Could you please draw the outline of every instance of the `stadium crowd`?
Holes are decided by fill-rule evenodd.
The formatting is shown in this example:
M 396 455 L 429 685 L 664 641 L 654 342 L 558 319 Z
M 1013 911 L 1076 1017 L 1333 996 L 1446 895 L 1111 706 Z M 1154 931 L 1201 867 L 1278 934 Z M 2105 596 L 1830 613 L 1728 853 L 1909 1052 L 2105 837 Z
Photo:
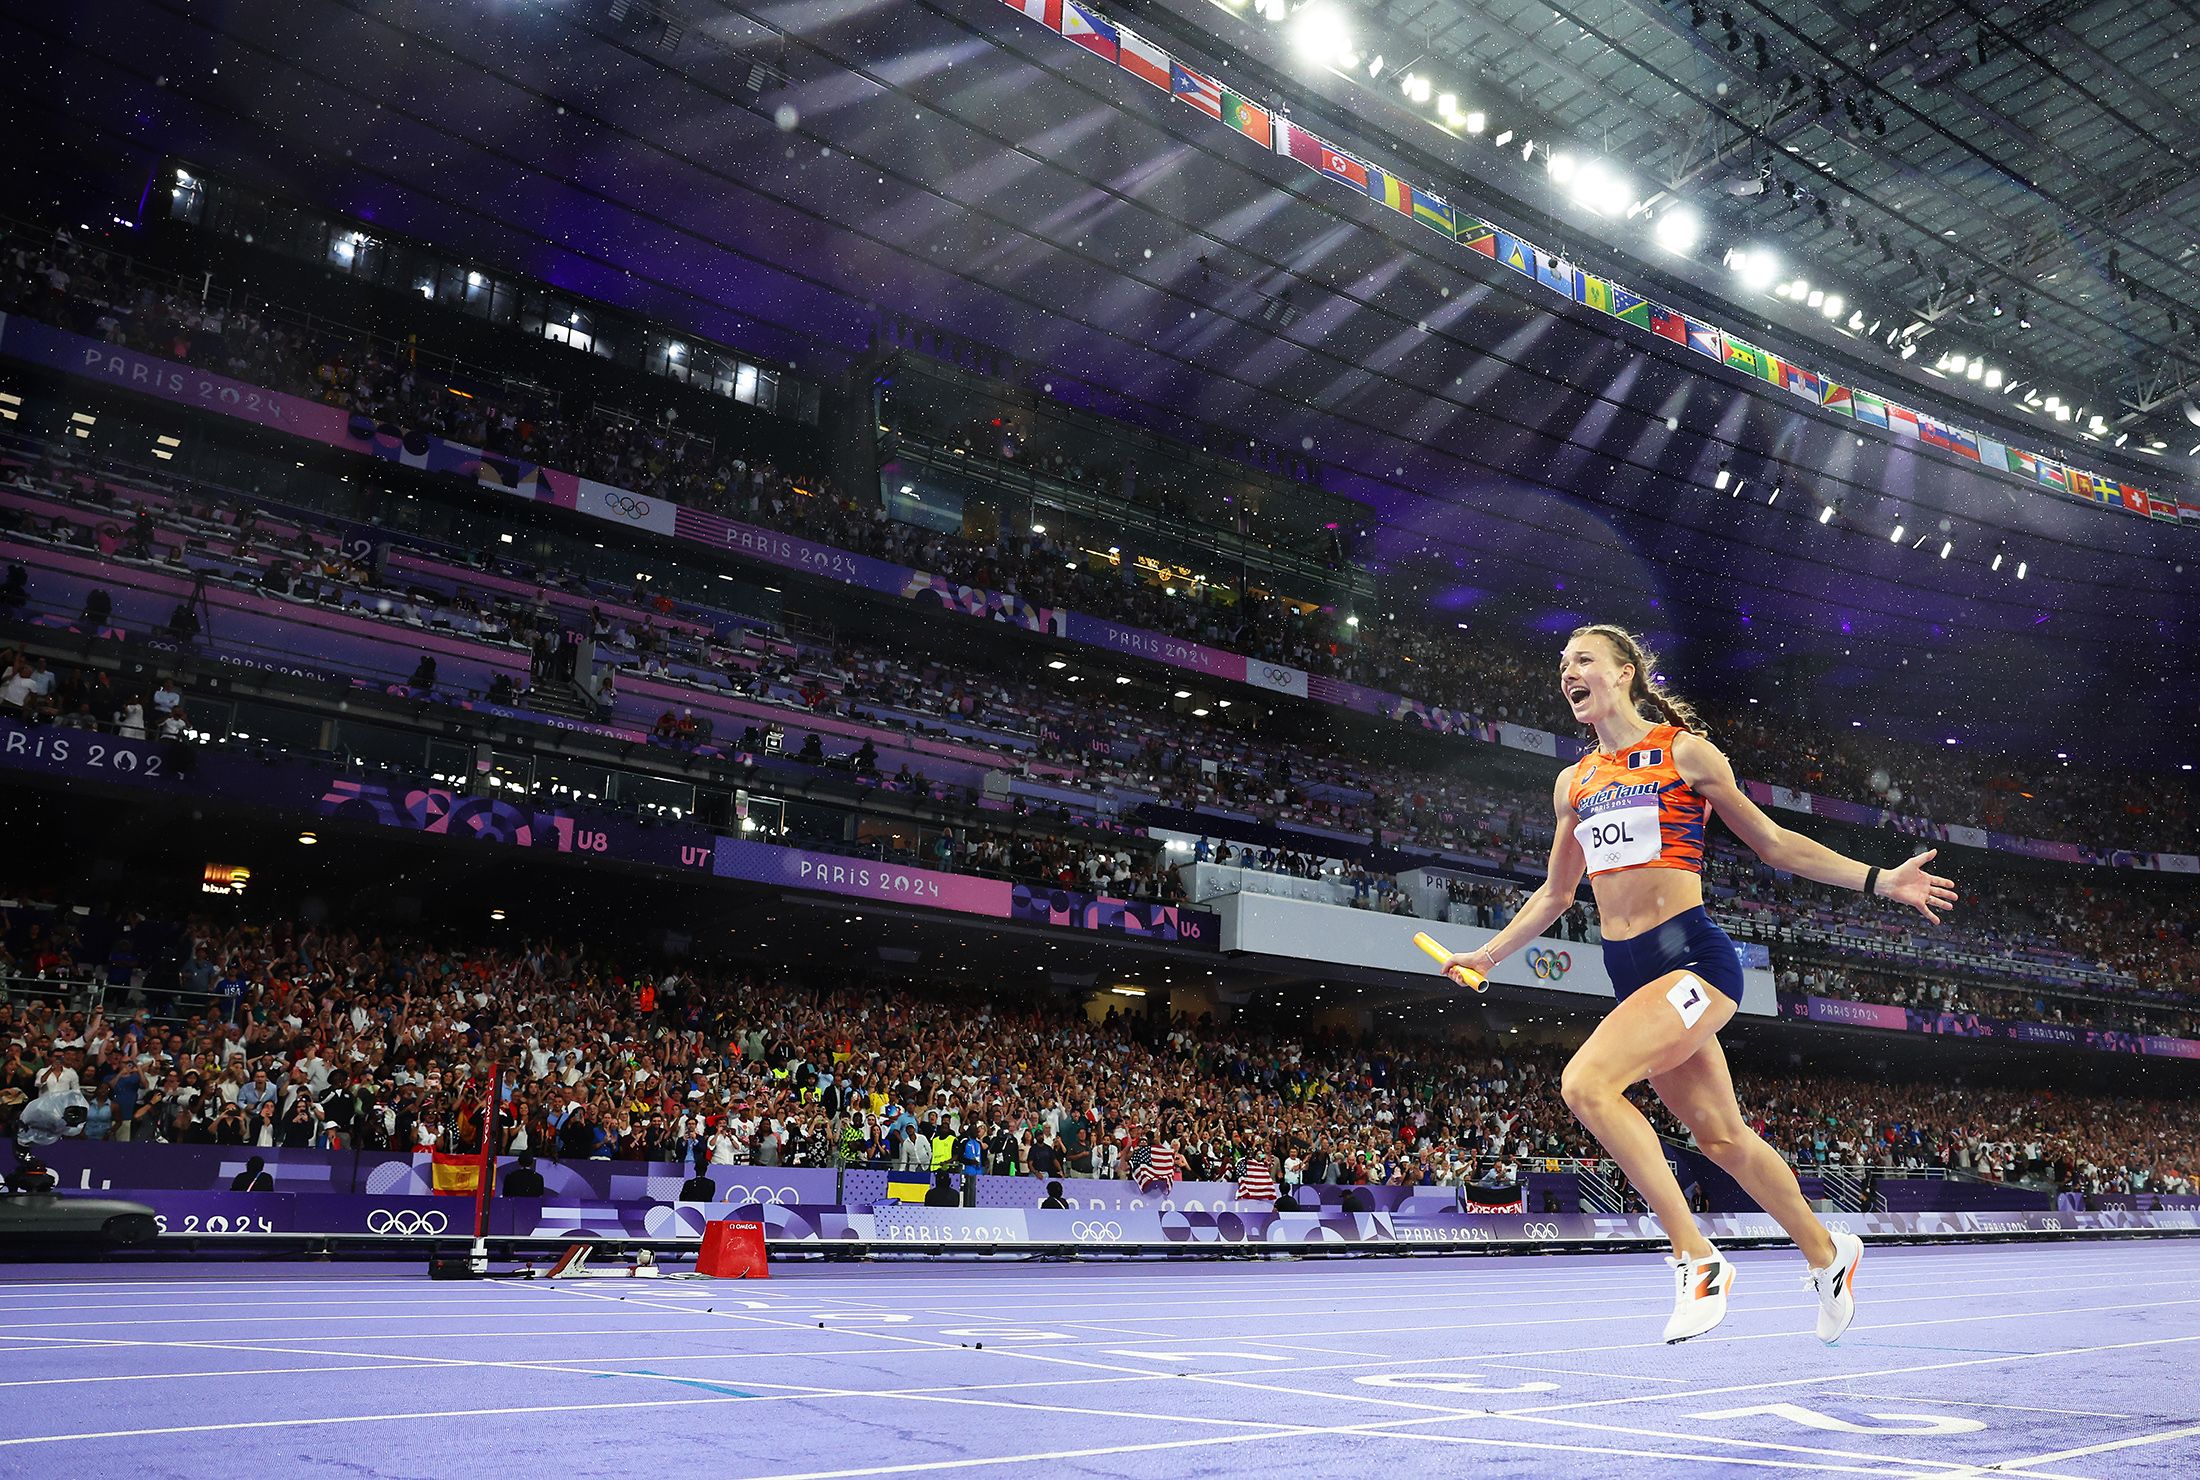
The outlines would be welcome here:
M 708 609 L 685 606 L 645 587 L 610 593 L 570 572 L 484 559 L 487 570 L 527 576 L 536 599 L 468 590 L 462 565 L 440 591 L 344 549 L 329 536 L 220 504 L 185 484 L 169 508 L 112 509 L 114 465 L 80 459 L 61 444 L 14 469 L 7 486 L 75 505 L 47 527 L 0 509 L 0 519 L 62 545 L 93 544 L 114 561 L 182 561 L 187 540 L 200 564 L 224 554 L 265 593 L 334 604 L 392 627 L 394 672 L 402 672 L 410 631 L 433 628 L 534 652 L 537 681 L 554 671 L 543 649 L 574 625 L 591 631 L 607 661 L 704 694 L 730 692 L 799 714 L 839 715 L 879 726 L 877 739 L 928 719 L 957 722 L 959 737 L 978 744 L 991 734 L 1008 770 L 1035 759 L 1069 768 L 1092 802 L 1055 818 L 1112 827 L 1148 799 L 1165 807 L 1230 811 L 1276 827 L 1310 829 L 1306 848 L 1340 876 L 1360 852 L 1335 835 L 1364 837 L 1384 850 L 1446 854 L 1490 875 L 1533 875 L 1550 843 L 1553 822 L 1541 800 L 1515 783 L 1472 778 L 1461 765 L 1438 774 L 1316 730 L 1252 728 L 946 662 L 926 653 L 841 640 L 829 648 L 765 639 Z M 1999 957 L 2011 975 L 2068 985 L 2104 971 L 2117 979 L 2087 983 L 2122 992 L 2182 995 L 2200 964 L 2195 922 L 2153 888 L 2108 887 L 2065 875 L 2051 892 L 1986 884 L 1971 891 L 1961 918 L 1937 927 L 1882 911 L 1867 918 L 1877 943 L 1944 959 L 1954 950 Z M 54 670 L 33 655 L 8 653 L 0 675 L 0 713 L 176 743 L 194 732 L 185 694 L 164 678 L 131 693 L 100 668 Z M 1707 874 L 1714 912 L 1739 936 L 1779 943 L 1856 932 L 1852 901 L 1825 887 L 1779 878 L 1734 849 L 1717 849 Z M 1012 876 L 1165 901 L 1183 897 L 1177 879 L 1144 851 L 1110 846 L 1021 857 Z M 785 757 L 837 768 L 845 781 L 975 806 L 979 791 L 935 781 L 906 766 L 881 771 L 871 742 L 831 755 L 814 738 Z M 753 725 L 710 746 L 707 721 L 668 709 L 630 719 L 657 746 L 706 754 L 731 765 L 777 747 L 778 724 Z M 944 868 L 1002 872 L 998 860 L 980 859 L 984 830 L 963 829 L 932 840 L 922 861 Z M 424 661 L 401 688 L 420 697 L 449 689 Z M 484 691 L 451 697 L 522 703 L 503 680 Z M 8 604 L 21 607 L 36 588 L 11 572 Z M 84 616 L 104 615 L 105 593 L 93 591 Z M 79 484 L 91 467 L 103 475 L 89 494 Z M 598 600 L 642 619 L 605 615 Z
M 271 308 L 209 306 L 95 244 L 16 231 L 0 242 L 0 310 L 37 315 L 100 338 L 346 408 L 364 415 L 748 519 L 1049 606 L 1065 606 L 1408 695 L 1428 703 L 1564 733 L 1572 729 L 1544 663 L 1521 657 L 1521 645 L 1383 617 L 1349 629 L 1329 610 L 1199 583 L 1170 595 L 1132 568 L 1057 547 L 1047 536 L 1020 532 L 983 544 L 891 522 L 880 505 L 847 497 L 811 469 L 788 469 L 696 436 L 604 414 L 455 396 L 406 349 L 288 318 Z M 2068 763 L 2015 763 L 1788 724 L 1746 713 L 1714 716 L 1714 734 L 1746 776 L 1954 824 L 2058 838 L 2083 819 L 2088 847 L 2189 848 L 2197 820 L 2191 788 L 2170 777 L 2151 778 L 2143 790 Z
M 1184 1180 L 1227 1178 L 1255 1151 L 1296 1182 L 1448 1183 L 1514 1175 L 1521 1157 L 1596 1155 L 1557 1094 L 1562 1049 L 1391 1032 L 1380 1039 L 1274 1021 L 1089 1013 L 1074 1001 L 1000 989 L 645 961 L 544 941 L 498 947 L 276 922 L 237 924 L 19 899 L 0 908 L 10 971 L 44 973 L 0 1003 L 0 1117 L 41 1093 L 80 1087 L 92 1104 L 87 1134 L 131 1141 L 463 1150 L 469 1088 L 500 1062 L 509 1098 L 501 1150 L 567 1157 L 801 1165 L 851 1161 L 1036 1175 L 1119 1175 L 1138 1146 L 1171 1146 Z M 1939 1167 L 2098 1191 L 2188 1191 L 2200 1146 L 2192 1106 L 2107 1096 L 1742 1074 L 1737 1087 L 1750 1121 L 1796 1163 Z M 97 1009 L 53 995 L 66 975 L 87 972 L 108 983 Z

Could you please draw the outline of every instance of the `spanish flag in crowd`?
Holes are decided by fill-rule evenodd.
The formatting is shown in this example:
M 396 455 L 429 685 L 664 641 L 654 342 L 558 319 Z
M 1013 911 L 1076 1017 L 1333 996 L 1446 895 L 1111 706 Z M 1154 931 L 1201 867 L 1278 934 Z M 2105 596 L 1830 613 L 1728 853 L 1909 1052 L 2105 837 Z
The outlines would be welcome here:
M 432 1157 L 432 1189 L 435 1195 L 475 1196 L 481 1189 L 481 1157 L 476 1154 L 434 1153 Z

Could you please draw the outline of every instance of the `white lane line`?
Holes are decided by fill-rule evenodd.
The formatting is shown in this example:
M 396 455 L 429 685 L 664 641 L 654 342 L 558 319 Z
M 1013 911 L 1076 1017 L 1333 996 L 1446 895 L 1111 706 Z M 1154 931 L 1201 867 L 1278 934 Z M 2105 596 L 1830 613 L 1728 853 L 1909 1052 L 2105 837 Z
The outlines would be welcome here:
M 1295 1309 L 1272 1302 L 1266 1308 L 1226 1314 L 1205 1310 L 1206 1301 L 1176 1302 L 1194 1307 L 1189 1313 L 1139 1315 L 1139 1324 L 1190 1323 L 1206 1326 L 1221 1322 L 1272 1321 L 1331 1316 L 1336 1310 L 1336 1302 L 1314 1302 Z M 1964 1281 L 1960 1292 L 1907 1295 L 1909 1302 L 1960 1300 L 1987 1294 L 2054 1296 L 2062 1290 L 2043 1286 L 2037 1276 L 2010 1275 L 2007 1281 Z M 1629 1282 L 1625 1288 L 1595 1296 L 1599 1306 L 1638 1305 L 1663 1309 L 1670 1301 L 1669 1280 L 1662 1273 L 1654 1280 L 1647 1269 L 1641 1278 Z M 998 1315 L 966 1306 L 870 1301 L 864 1307 L 955 1321 L 998 1319 Z M 1548 1309 L 1563 1302 L 1548 1295 L 1514 1300 L 1473 1299 L 1477 1312 Z M 1041 1305 L 1017 1305 L 1013 1312 L 1020 1323 L 1075 1327 L 1098 1324 L 1077 1318 L 1048 1315 Z M 1938 1275 L 1913 1281 L 1876 1279 L 1875 1291 L 1948 1291 L 1950 1280 Z M 1432 1295 L 1405 1301 L 1405 1309 L 1418 1312 L 1446 1302 Z M 1382 1307 L 1354 1299 L 1353 1316 L 1380 1315 Z M 819 1300 L 817 1305 L 847 1306 L 847 1300 Z M 1416 1328 L 1388 1326 L 1384 1330 L 1403 1330 Z M 1109 1313 L 1121 1316 L 1119 1303 Z
M 804 1289 L 805 1297 L 840 1304 L 892 1304 L 896 1309 L 921 1308 L 910 1304 L 911 1297 L 933 1297 L 941 1307 L 965 1311 L 976 1304 L 1001 1304 L 1034 1315 L 1058 1310 L 1115 1309 L 1132 1294 L 1163 1295 L 1208 1309 L 1244 1304 L 1260 1315 L 1297 1298 L 1316 1303 L 1349 1294 L 1357 1305 L 1393 1300 L 1414 1305 L 1449 1298 L 1485 1300 L 1493 1296 L 1582 1296 L 1590 1290 L 1633 1290 L 1659 1273 L 1649 1256 L 1634 1256 L 1628 1267 L 1600 1271 L 1600 1279 L 1527 1279 L 1480 1285 L 1457 1285 L 1434 1277 L 1418 1285 L 1370 1291 L 1360 1287 L 1357 1276 L 1330 1274 L 1313 1290 L 1299 1290 L 1300 1277 L 1282 1276 L 1278 1282 L 1295 1288 L 1265 1297 L 1203 1294 L 1186 1295 L 1182 1280 L 1155 1287 L 1127 1276 L 1088 1300 L 1067 1299 L 1058 1285 L 1046 1288 L 1018 1282 L 1013 1272 L 1003 1270 L 998 1284 L 973 1288 L 967 1293 L 918 1276 L 874 1276 L 885 1288 L 874 1291 Z M 1892 1270 L 1880 1278 L 1896 1288 L 1945 1285 L 1951 1275 L 2006 1273 L 2003 1278 L 2038 1280 L 2037 1272 L 2020 1276 L 2003 1260 L 1968 1264 L 1902 1265 L 1899 1278 Z M 2117 1273 L 2128 1278 L 2133 1272 L 2130 1263 L 2107 1261 L 2096 1263 L 2057 1263 L 2057 1272 L 2074 1275 Z M 1735 1257 L 1744 1270 L 1773 1263 L 1785 1265 L 1788 1260 L 1751 1259 L 1746 1252 Z M 2194 1264 L 2200 1268 L 2200 1249 L 2194 1249 Z
M 211 1317 L 163 1317 L 144 1320 L 100 1320 L 103 1328 L 178 1326 L 297 1324 L 297 1317 L 279 1313 L 270 1315 Z M 316 1324 L 345 1322 L 461 1320 L 479 1318 L 480 1309 L 451 1312 L 424 1311 L 398 1315 L 315 1315 L 308 1318 Z M 0 1322 L 0 1337 L 12 1333 L 81 1326 L 83 1321 Z M 702 1316 L 704 1311 L 673 1308 L 676 1313 Z M 514 1314 L 507 1302 L 502 1307 L 504 1314 Z M 544 1310 L 547 1319 L 552 1313 Z
M 194 1379 L 380 1371 L 417 1371 L 428 1365 L 412 1359 L 393 1358 L 381 1361 L 350 1364 L 149 1373 L 91 1375 L 72 1377 L 0 1381 L 0 1389 Z
M 1882 1465 L 1871 1466 L 1620 1448 L 1582 1444 L 1545 1443 L 1515 1438 L 1485 1438 L 1412 1432 L 1399 1425 L 1362 1425 L 1302 1429 L 1291 1435 L 1218 1436 L 1190 1441 L 1169 1441 L 815 1471 L 777 1473 L 757 1480 L 861 1480 L 865 1477 L 971 1469 L 1007 1465 L 1026 1465 L 1120 1454 L 1157 1452 L 1202 1446 L 1270 1441 L 1279 1437 L 1381 1437 L 1454 1444 L 1474 1447 L 1573 1455 L 1618 1455 L 1639 1462 L 1661 1460 L 1698 1466 L 1708 1461 L 1764 1468 L 1893 1477 L 1901 1474 Z
M 1897 1480 L 1965 1480 L 1969 1472 L 1932 1469 L 1917 1471 L 1915 1465 L 1923 1462 L 1891 1459 L 1863 1465 L 1776 1459 L 1732 1454 L 1602 1446 L 1547 1444 L 1515 1439 L 1481 1438 L 1407 1431 L 1400 1429 L 1371 1427 L 1359 1431 L 1370 1436 L 1418 1441 L 1620 1456 L 1639 1463 L 1659 1461 L 1680 1462 L 1696 1467 L 1708 1465 L 1800 1470 L 1871 1475 Z M 2087 1480 L 2081 1477 L 2035 1472 L 2035 1480 Z M 779 1477 L 779 1480 L 800 1480 L 800 1477 Z
M 215 1301 L 133 1301 L 64 1306 L 48 1305 L 0 1306 L 0 1314 L 57 1315 L 70 1314 L 101 1319 L 117 1311 L 131 1312 L 170 1309 L 213 1310 L 243 1308 L 264 1308 L 269 1302 L 264 1298 Z M 375 1300 L 340 1299 L 310 1300 L 291 1297 L 282 1300 L 283 1309 L 294 1310 L 328 1307 L 351 1309 L 380 1309 L 388 1307 L 426 1307 L 445 1308 L 456 1305 L 479 1304 L 488 1308 L 501 1303 L 493 1298 L 479 1297 L 471 1301 L 462 1296 Z
M 1372 1308 L 1352 1291 L 1339 1291 L 1327 1296 L 1308 1294 L 1304 1308 L 1293 1308 L 1291 1302 L 1274 1299 L 1242 1313 L 1226 1313 L 1209 1308 L 1215 1302 L 1183 1297 L 1170 1303 L 1188 1309 L 1185 1314 L 1140 1316 L 1140 1322 L 1173 1320 L 1206 1323 L 1332 1315 L 1341 1296 L 1352 1295 L 1354 1314 Z M 878 1297 L 863 1299 L 807 1292 L 793 1303 L 871 1309 L 968 1321 L 987 1317 L 979 1302 L 944 1302 Z M 1960 1281 L 1963 1293 L 2060 1294 L 2054 1285 L 2044 1285 L 2036 1272 L 2006 1271 L 1998 1276 Z M 1646 1270 L 1594 1299 L 1598 1305 L 1666 1300 L 1662 1282 Z M 1553 1292 L 1519 1300 L 1494 1301 L 1479 1295 L 1471 1301 L 1477 1309 L 1548 1308 L 1555 1304 L 1582 1303 L 1586 1299 L 1577 1292 Z M 1915 1280 L 1880 1278 L 1875 1287 L 1885 1290 L 1948 1290 L 1950 1272 L 1935 1270 Z M 1047 1314 L 1047 1302 L 1019 1301 L 1012 1308 L 1018 1320 L 1060 1325 L 1079 1325 L 1077 1316 Z M 1407 1302 L 1415 1309 L 1444 1303 L 1441 1291 L 1430 1290 Z M 1123 1301 L 1109 1301 L 1091 1306 L 1120 1317 Z M 1963 1294 L 1912 1297 L 1919 1299 L 1961 1299 Z M 2132 1273 L 2127 1267 L 2114 1271 L 2127 1279 Z
M 1887 1394 L 1850 1391 L 1841 1395 L 1848 1398 L 1924 1403 L 1942 1406 L 1966 1406 L 2009 1411 L 2124 1420 L 2137 1419 L 2138 1415 L 2041 1406 L 2036 1404 L 2016 1405 L 2000 1404 L 1967 1399 L 1928 1397 L 1910 1393 Z
M 383 1333 L 356 1331 L 339 1335 L 318 1336 L 310 1335 L 285 1336 L 280 1339 L 301 1342 L 328 1341 L 441 1342 L 471 1339 L 528 1340 L 588 1336 L 653 1335 L 672 1336 L 712 1335 L 717 1328 L 706 1326 L 641 1328 L 619 1327 L 549 1330 L 503 1330 L 460 1332 Z M 37 1336 L 0 1333 L 0 1341 L 40 1343 L 29 1350 L 63 1349 L 110 1344 L 94 1338 Z M 241 1335 L 235 1340 L 249 1340 Z M 861 1334 L 876 1334 L 867 1330 Z
M 0 1438 L 0 1448 L 107 1439 L 128 1439 L 180 1434 L 344 1425 L 416 1420 L 695 1406 L 752 1401 L 730 1396 L 703 1398 L 536 1405 L 510 1407 L 254 1420 L 235 1420 L 213 1423 Z
M 1594 1431 L 1604 1433 L 1671 1440 L 1691 1444 L 1758 1449 L 1827 1457 L 1926 1467 L 1933 1473 L 1960 1477 L 1975 1468 L 1971 1463 L 1918 1456 L 1894 1456 L 1848 1449 L 1676 1432 L 1659 1429 L 1527 1415 L 1493 1414 L 1496 1419 Z
M 1417 1255 L 1407 1267 L 1388 1257 L 1352 1263 L 1332 1259 L 1247 1266 L 1030 1265 L 1027 1261 L 947 1274 L 929 1266 L 914 1269 L 815 1267 L 800 1263 L 782 1265 L 796 1278 L 843 1286 L 885 1283 L 917 1285 L 927 1289 L 998 1292 L 1004 1280 L 1054 1292 L 1082 1285 L 1173 1287 L 1201 1280 L 1251 1286 L 1279 1277 L 1296 1282 L 1334 1281 L 1356 1285 L 1418 1282 L 1433 1278 L 1464 1281 L 1515 1277 L 1519 1266 L 1534 1261 L 1533 1278 L 1606 1272 L 1623 1263 L 1654 1259 L 1654 1251 L 1632 1249 L 1544 1255 L 1525 1250 L 1453 1255 Z M 2048 1243 L 1981 1245 L 1870 1244 L 1878 1259 L 1943 1267 L 1994 1266 L 2027 1259 L 2073 1269 L 2097 1256 L 2128 1272 L 2133 1260 L 2158 1257 L 2171 1262 L 2200 1261 L 2200 1244 L 2190 1234 L 2120 1239 L 2111 1244 L 2076 1240 Z M 103 1290 L 118 1288 L 217 1289 L 325 1288 L 334 1283 L 402 1289 L 417 1277 L 338 1267 L 329 1271 L 270 1278 L 262 1274 L 166 1276 L 115 1272 L 77 1280 L 0 1279 L 0 1292 Z M 1796 1257 L 1791 1249 L 1737 1250 L 1733 1257 L 1745 1263 L 1781 1262 Z M 1295 1251 L 1297 1245 L 1248 1245 L 1274 1252 Z
M 2200 1437 L 2200 1424 L 2183 1428 L 2024 1458 L 2007 1460 L 1974 1466 L 1964 1473 L 1983 1475 L 2002 1472 L 2021 1471 L 2030 1475 L 2040 1474 L 2036 1466 L 2099 1453 L 2124 1450 L 2187 1438 Z
M 412 1341 L 442 1341 L 471 1338 L 507 1340 L 581 1336 L 705 1336 L 724 1330 L 727 1321 L 776 1330 L 814 1330 L 814 1321 L 773 1319 L 768 1313 L 732 1311 L 715 1313 L 708 1322 L 674 1328 L 642 1327 L 571 1328 L 547 1331 L 531 1329 L 470 1332 L 375 1333 L 357 1332 L 333 1336 L 291 1336 L 282 1339 L 294 1343 L 314 1343 L 325 1340 L 382 1344 Z M 1663 1349 L 1660 1342 L 1646 1340 L 1486 1353 L 1426 1354 L 1339 1364 L 1305 1370 L 1346 1370 L 1358 1366 L 1392 1366 L 1426 1361 L 1478 1363 L 1524 1358 Z M 2105 1311 L 2158 1308 L 2165 1304 L 2194 1304 L 2187 1301 L 2068 1308 L 2051 1312 L 1996 1312 L 1983 1315 L 1941 1318 L 1875 1327 L 1880 1332 Z M 948 1343 L 905 1333 L 865 1327 L 861 1335 L 886 1344 L 857 1350 L 880 1353 L 914 1347 L 954 1350 Z M 598 1305 L 655 1310 L 665 1308 L 657 1299 L 619 1298 L 605 1293 L 567 1289 L 549 1297 L 561 1305 L 577 1296 Z M 37 1342 L 39 1350 L 113 1343 L 83 1338 L 12 1336 L 0 1334 L 0 1341 Z M 1793 1333 L 1774 1331 L 1711 1338 L 1703 1345 L 1787 1338 Z M 1273 1346 L 1294 1340 L 1291 1336 L 1221 1339 Z M 178 1345 L 227 1345 L 235 1349 L 249 1349 L 240 1341 L 222 1342 L 218 1338 Z M 359 1352 L 353 1355 L 434 1360 L 402 1353 Z M 514 1298 L 545 1297 L 548 1292 L 512 1288 Z M 1100 1363 L 1085 1364 L 1105 1370 L 1127 1370 Z M 302 1354 L 312 1354 L 313 1346 L 290 1347 Z M 682 1315 L 702 1315 L 708 1312 L 682 1310 Z M 851 1330 L 839 1333 L 846 1338 L 858 1335 Z M 1062 1343 L 1049 1344 L 1059 1352 Z
M 2088 1356 L 2106 1352 L 2200 1342 L 2200 1334 L 2028 1352 L 1997 1354 L 1952 1361 L 1886 1368 L 1860 1373 L 1833 1372 L 1805 1377 L 1696 1389 L 1676 1394 L 1655 1394 L 1540 1405 L 1506 1412 L 1518 1414 L 1569 1412 L 1585 1408 L 1703 1397 L 1731 1393 L 1754 1393 L 1779 1388 L 1814 1385 L 1847 1380 L 1940 1371 L 2073 1356 Z
M 1486 1362 L 1482 1364 L 1516 1370 L 1583 1376 L 1625 1382 L 1653 1382 L 1687 1386 L 1685 1379 L 1638 1373 L 1617 1373 L 1535 1364 L 1507 1362 Z

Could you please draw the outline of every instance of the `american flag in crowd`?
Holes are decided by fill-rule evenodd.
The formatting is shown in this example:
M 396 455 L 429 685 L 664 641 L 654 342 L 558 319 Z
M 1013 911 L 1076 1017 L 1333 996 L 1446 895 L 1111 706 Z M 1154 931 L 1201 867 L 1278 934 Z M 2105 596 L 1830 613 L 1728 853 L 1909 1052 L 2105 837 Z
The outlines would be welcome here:
M 1177 1154 L 1172 1146 L 1162 1145 L 1141 1145 L 1133 1149 L 1127 1162 L 1130 1179 L 1143 1189 L 1172 1184 L 1177 1177 Z
M 1275 1202 L 1279 1194 L 1273 1172 L 1266 1156 L 1257 1153 L 1247 1157 L 1241 1169 L 1236 1190 L 1236 1199 L 1243 1201 Z

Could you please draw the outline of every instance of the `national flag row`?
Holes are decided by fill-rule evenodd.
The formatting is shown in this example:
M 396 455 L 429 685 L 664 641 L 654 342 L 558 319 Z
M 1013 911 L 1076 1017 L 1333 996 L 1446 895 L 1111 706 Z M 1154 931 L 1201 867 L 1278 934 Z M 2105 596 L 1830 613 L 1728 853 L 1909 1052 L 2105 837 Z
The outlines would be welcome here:
M 1279 155 L 1285 156 L 1586 307 L 1641 328 L 1745 374 L 1764 380 L 1824 409 L 1995 469 L 2031 478 L 2045 488 L 2149 517 L 2200 523 L 2200 504 L 2157 495 L 2063 466 L 1838 382 L 1586 271 L 1502 229 L 1461 212 L 1439 195 L 1362 160 L 1166 54 L 1161 48 L 1077 0 L 1004 0 L 1010 7 Z

